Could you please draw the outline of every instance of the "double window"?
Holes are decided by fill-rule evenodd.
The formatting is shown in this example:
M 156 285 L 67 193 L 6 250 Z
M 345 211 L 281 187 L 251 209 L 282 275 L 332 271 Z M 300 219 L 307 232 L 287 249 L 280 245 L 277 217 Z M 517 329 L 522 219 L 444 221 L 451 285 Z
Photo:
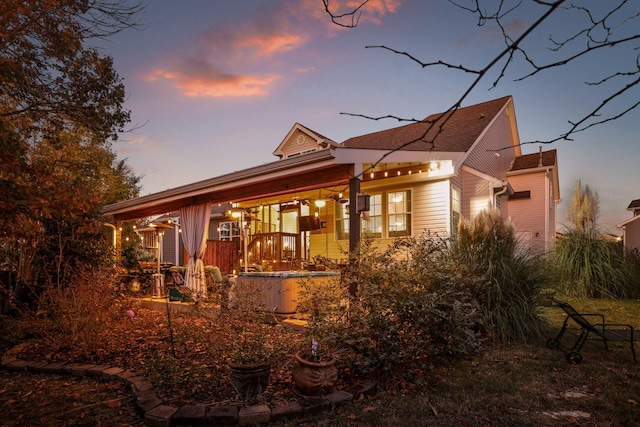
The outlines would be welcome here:
M 219 239 L 226 241 L 239 240 L 241 234 L 240 229 L 240 225 L 238 221 L 228 221 L 226 222 L 221 222 L 218 229 L 219 233 Z
M 361 221 L 361 231 L 364 236 L 375 238 L 382 238 L 387 237 L 391 238 L 411 235 L 411 190 L 403 190 L 384 193 L 370 194 L 370 202 L 369 211 L 362 214 Z M 336 238 L 339 240 L 345 240 L 349 238 L 349 216 L 347 204 L 336 204 Z

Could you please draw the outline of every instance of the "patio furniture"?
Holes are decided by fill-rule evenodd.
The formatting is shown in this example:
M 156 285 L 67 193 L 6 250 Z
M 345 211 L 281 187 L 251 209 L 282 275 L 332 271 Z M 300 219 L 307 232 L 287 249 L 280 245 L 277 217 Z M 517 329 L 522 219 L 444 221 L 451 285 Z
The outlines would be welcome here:
M 640 331 L 628 324 L 606 323 L 603 315 L 598 313 L 580 313 L 568 303 L 552 298 L 552 301 L 567 314 L 566 318 L 556 337 L 548 339 L 546 343 L 548 348 L 559 349 L 564 352 L 568 362 L 576 364 L 580 363 L 583 359 L 580 351 L 582 347 L 587 340 L 600 340 L 604 342 L 605 349 L 609 350 L 608 342 L 613 341 L 620 341 L 629 342 L 634 362 L 637 363 L 634 346 L 635 342 L 640 341 Z M 567 331 L 577 338 L 575 343 L 570 347 L 561 346 L 561 339 Z

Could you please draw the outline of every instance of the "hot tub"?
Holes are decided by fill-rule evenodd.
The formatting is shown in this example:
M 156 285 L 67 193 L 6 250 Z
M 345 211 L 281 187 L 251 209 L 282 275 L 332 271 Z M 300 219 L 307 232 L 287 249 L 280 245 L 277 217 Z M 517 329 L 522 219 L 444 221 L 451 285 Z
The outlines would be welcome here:
M 263 304 L 270 311 L 281 314 L 290 314 L 296 312 L 299 284 L 305 280 L 310 280 L 315 283 L 322 283 L 331 280 L 337 280 L 341 274 L 337 272 L 327 271 L 278 271 L 274 272 L 240 272 L 236 280 L 236 291 L 238 297 L 246 293 L 250 293 L 256 297 L 258 304 Z

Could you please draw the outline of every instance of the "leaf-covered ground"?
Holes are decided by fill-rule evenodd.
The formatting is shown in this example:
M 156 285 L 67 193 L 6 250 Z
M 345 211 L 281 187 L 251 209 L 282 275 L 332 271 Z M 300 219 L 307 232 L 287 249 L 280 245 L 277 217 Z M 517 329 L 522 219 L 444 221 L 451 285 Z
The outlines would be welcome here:
M 224 320 L 204 310 L 183 314 L 171 313 L 170 320 L 165 310 L 135 309 L 136 316 L 131 318 L 123 313 L 120 319 L 116 319 L 96 350 L 88 354 L 80 348 L 61 345 L 58 340 L 44 339 L 32 339 L 28 347 L 19 357 L 29 360 L 45 360 L 51 362 L 65 362 L 106 364 L 136 371 L 148 376 L 154 384 L 156 393 L 165 403 L 177 406 L 196 403 L 211 405 L 243 402 L 233 388 L 225 350 L 229 343 L 237 339 L 232 329 L 223 324 Z M 272 361 L 270 384 L 260 397 L 261 402 L 273 404 L 294 399 L 298 396 L 291 377 L 291 371 L 294 361 L 292 356 L 302 337 L 299 332 L 279 328 L 276 333 L 283 334 L 282 341 L 290 348 Z
M 100 381 L 94 378 L 82 378 L 53 375 L 32 374 L 23 372 L 11 372 L 0 370 L 0 426 L 6 427 L 54 425 L 63 426 L 144 426 L 143 420 L 135 408 L 135 401 L 129 389 L 123 383 L 112 381 L 108 382 Z
M 605 426 L 640 426 L 640 364 L 633 363 L 628 343 L 614 343 L 608 352 L 599 342 L 588 342 L 583 349 L 584 361 L 578 365 L 568 364 L 560 351 L 546 348 L 543 340 L 529 344 L 489 345 L 483 354 L 471 360 L 462 360 L 441 366 L 433 373 L 437 381 L 429 385 L 405 384 L 395 389 L 379 390 L 374 396 L 360 397 L 353 402 L 331 411 L 273 423 L 277 426 L 341 426 L 364 425 L 387 426 Z M 239 402 L 229 383 L 229 374 L 225 363 L 213 361 L 217 342 L 231 337 L 220 336 L 214 320 L 205 316 L 173 316 L 176 357 L 173 359 L 165 313 L 140 310 L 134 320 L 124 319 L 115 322 L 113 330 L 101 347 L 114 350 L 88 356 L 72 348 L 54 350 L 44 345 L 33 347 L 24 357 L 106 363 L 144 370 L 156 376 L 154 380 L 164 399 L 173 404 L 196 402 L 206 404 Z M 0 371 L 0 426 L 43 425 L 142 425 L 141 418 L 134 413 L 132 395 L 119 384 L 86 379 Z M 587 311 L 604 313 L 611 321 L 640 325 L 640 302 L 589 301 L 573 301 L 574 305 Z M 291 359 L 279 361 L 272 383 L 263 398 L 268 402 L 297 397 L 290 378 Z M 556 331 L 563 317 L 559 309 L 551 308 L 546 312 Z M 2 329 L 3 337 L 10 337 L 14 328 Z M 0 352 L 9 346 L 0 340 Z

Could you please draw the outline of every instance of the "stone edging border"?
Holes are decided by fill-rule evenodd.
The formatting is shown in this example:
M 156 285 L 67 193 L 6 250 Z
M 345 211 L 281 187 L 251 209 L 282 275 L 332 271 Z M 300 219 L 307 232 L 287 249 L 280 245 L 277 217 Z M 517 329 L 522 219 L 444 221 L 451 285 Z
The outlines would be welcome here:
M 35 373 L 66 375 L 80 377 L 99 377 L 109 380 L 121 381 L 128 384 L 135 397 L 138 409 L 143 412 L 145 425 L 156 427 L 167 427 L 177 425 L 229 425 L 250 426 L 286 418 L 290 419 L 334 408 L 361 396 L 374 394 L 378 385 L 374 382 L 354 385 L 344 390 L 337 391 L 322 397 L 312 397 L 302 398 L 272 408 L 265 404 L 259 404 L 247 407 L 241 407 L 234 405 L 218 406 L 196 405 L 186 405 L 178 407 L 163 404 L 154 391 L 150 380 L 138 373 L 107 365 L 36 362 L 28 362 L 17 357 L 27 344 L 22 342 L 5 352 L 1 361 L 1 368 L 11 371 L 23 371 Z

